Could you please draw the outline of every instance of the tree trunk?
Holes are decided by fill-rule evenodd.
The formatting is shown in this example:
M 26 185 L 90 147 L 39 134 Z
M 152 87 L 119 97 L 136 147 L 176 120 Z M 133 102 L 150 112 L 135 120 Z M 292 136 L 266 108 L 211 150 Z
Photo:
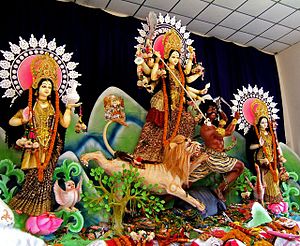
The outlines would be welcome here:
M 123 219 L 125 211 L 125 206 L 123 205 L 114 205 L 113 207 L 112 222 L 112 226 L 113 230 L 116 235 L 123 235 L 123 230 L 124 228 L 123 223 Z

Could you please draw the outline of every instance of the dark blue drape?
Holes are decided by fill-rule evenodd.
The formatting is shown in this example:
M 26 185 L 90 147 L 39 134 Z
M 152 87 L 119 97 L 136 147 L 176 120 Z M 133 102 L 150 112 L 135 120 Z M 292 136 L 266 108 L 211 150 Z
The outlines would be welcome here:
M 84 112 L 87 120 L 94 104 L 101 92 L 110 86 L 115 86 L 120 88 L 138 101 L 144 108 L 148 109 L 150 96 L 146 91 L 138 89 L 136 85 L 137 78 L 136 73 L 136 66 L 133 61 L 135 53 L 136 37 L 138 33 L 137 29 L 141 27 L 141 21 L 130 17 L 123 18 L 114 16 L 98 9 L 87 8 L 71 3 L 65 3 L 52 0 L 29 0 L 25 1 L 9 0 L 6 7 L 2 6 L 0 18 L 1 28 L 0 50 L 9 50 L 9 42 L 18 43 L 19 36 L 28 41 L 32 33 L 38 39 L 45 35 L 47 42 L 55 38 L 58 45 L 66 44 L 66 52 L 74 52 L 72 60 L 79 63 L 76 71 L 83 75 L 78 80 L 83 85 L 77 89 L 81 96 L 81 100 L 84 104 Z M 278 104 L 280 118 L 278 135 L 281 141 L 285 141 L 282 110 L 278 74 L 274 56 L 263 53 L 253 48 L 247 48 L 213 38 L 202 37 L 191 34 L 191 38 L 195 40 L 193 45 L 196 49 L 197 61 L 202 61 L 205 71 L 205 81 L 200 84 L 211 83 L 210 93 L 213 97 L 222 96 L 225 100 L 230 101 L 235 93 L 244 86 L 257 85 L 270 93 Z M 1 102 L 3 106 L 0 121 L 6 121 L 6 115 L 3 111 L 9 103 L 7 99 L 2 99 Z

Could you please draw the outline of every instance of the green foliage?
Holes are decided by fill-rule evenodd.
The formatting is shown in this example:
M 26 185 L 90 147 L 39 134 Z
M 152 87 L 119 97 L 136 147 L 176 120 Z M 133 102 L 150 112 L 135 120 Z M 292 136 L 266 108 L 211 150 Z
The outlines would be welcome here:
M 243 172 L 230 186 L 228 194 L 226 194 L 226 204 L 228 205 L 234 203 L 240 203 L 242 198 L 241 195 L 241 193 L 246 192 L 250 192 L 253 190 L 252 189 L 248 183 L 246 177 L 251 181 L 254 180 L 256 180 L 256 177 L 252 175 L 252 174 L 249 169 L 245 168 Z
M 251 191 L 252 189 L 248 183 L 245 177 L 246 177 L 250 180 L 255 180 L 256 178 L 257 177 L 253 176 L 249 169 L 245 168 L 243 173 L 231 184 L 229 189 L 227 189 L 231 191 L 226 195 L 227 201 L 228 199 L 228 204 L 233 203 L 239 202 L 240 199 L 239 194 L 246 191 Z M 211 173 L 209 175 L 193 184 L 193 187 L 202 187 L 200 186 L 215 188 L 223 181 L 223 177 L 222 174 L 216 173 Z
M 256 180 L 256 177 L 252 175 L 252 174 L 249 169 L 245 168 L 243 172 L 235 181 L 231 186 L 231 189 L 234 190 L 235 190 L 235 194 L 237 195 L 240 193 L 238 192 L 252 191 L 252 189 L 248 183 L 246 179 L 246 177 L 250 180 Z
M 68 212 L 64 210 L 59 210 L 61 211 L 55 212 L 56 217 L 64 219 L 63 220 L 63 222 L 60 228 L 67 227 L 70 232 L 76 233 L 80 232 L 83 227 L 84 223 L 84 219 L 80 212 L 81 211 L 76 211 Z
M 7 159 L 10 160 L 18 166 L 19 166 L 20 161 L 22 156 L 22 151 L 15 149 L 17 148 L 9 147 L 8 145 L 2 137 L 4 137 L 5 136 L 1 136 L 2 132 L 1 131 L 2 129 L 0 128 L 0 159 L 3 160 Z
M 211 173 L 204 177 L 204 178 L 199 180 L 195 182 L 192 186 L 196 188 L 197 187 L 209 187 L 216 188 L 221 181 L 222 183 L 222 175 L 218 173 Z
M 15 222 L 14 227 L 21 230 L 25 230 L 26 228 L 25 229 L 26 222 L 29 216 L 30 215 L 28 215 L 24 213 L 20 214 L 16 213 L 17 212 L 13 210 L 14 216 L 14 220 Z
M 195 239 L 199 238 L 200 234 L 197 232 L 192 230 L 189 235 L 190 240 L 191 239 Z
M 23 171 L 19 169 L 15 169 L 16 166 L 14 165 L 12 161 L 8 159 L 5 159 L 0 161 L 0 169 L 1 171 L 0 178 L 1 176 L 0 183 L 1 197 L 4 202 L 7 203 L 10 201 L 14 194 L 16 189 L 17 189 L 17 186 L 13 186 L 12 188 L 8 187 L 8 183 L 11 179 L 12 176 L 16 177 L 16 180 L 19 185 L 24 181 L 24 173 Z
M 293 209 L 296 209 L 298 212 L 300 207 L 299 204 L 293 201 L 292 200 L 292 196 L 298 196 L 300 195 L 300 191 L 297 187 L 293 187 L 291 182 L 287 181 L 288 182 L 282 182 L 281 184 L 283 200 L 289 204 L 289 208 L 292 212 Z M 289 173 L 289 177 L 291 178 L 296 182 L 298 181 L 298 177 L 297 173 L 293 172 L 287 172 Z
M 57 180 L 59 175 L 63 174 L 65 178 L 64 177 L 64 181 L 70 181 L 72 176 L 76 176 L 80 175 L 80 174 L 82 170 L 81 165 L 77 163 L 66 159 L 66 160 L 63 161 L 63 163 L 60 167 L 56 167 L 56 168 L 53 175 L 53 180 Z
M 51 241 L 51 245 L 56 245 L 71 246 L 75 246 L 73 245 L 80 246 L 85 246 L 91 243 L 92 241 L 81 238 L 80 235 L 73 233 L 69 233 L 65 234 L 62 234 L 62 237 L 58 238 L 52 242 Z
M 147 217 L 151 217 L 163 210 L 165 201 L 156 196 L 152 195 L 150 191 L 151 189 L 155 189 L 158 185 L 143 185 L 143 178 L 139 176 L 138 169 L 131 167 L 126 170 L 123 165 L 123 172 L 115 172 L 110 176 L 106 175 L 103 169 L 99 167 L 92 169 L 90 175 L 94 178 L 96 185 L 90 180 L 88 183 L 88 188 L 95 188 L 98 194 L 89 194 L 85 193 L 82 200 L 84 203 L 84 207 L 88 208 L 94 212 L 102 211 L 105 210 L 108 217 L 111 213 L 115 214 L 117 210 L 121 209 L 121 218 L 123 215 L 128 205 L 131 212 L 138 209 L 143 211 Z

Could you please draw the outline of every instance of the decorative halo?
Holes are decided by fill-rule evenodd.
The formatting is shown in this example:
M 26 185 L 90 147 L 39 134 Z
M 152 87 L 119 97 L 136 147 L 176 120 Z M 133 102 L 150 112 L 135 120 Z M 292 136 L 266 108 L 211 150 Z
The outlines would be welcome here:
M 10 51 L 1 51 L 5 59 L 0 61 L 0 87 L 6 90 L 5 91 L 2 97 L 11 98 L 11 104 L 13 104 L 15 99 L 22 94 L 24 90 L 28 89 L 32 83 L 32 77 L 30 67 L 31 61 L 38 55 L 42 55 L 48 52 L 52 58 L 56 61 L 59 67 L 58 72 L 58 93 L 64 103 L 68 102 L 68 98 L 73 97 L 77 93 L 76 89 L 79 83 L 76 79 L 82 75 L 75 71 L 75 69 L 78 64 L 69 60 L 71 60 L 73 53 L 65 53 L 65 45 L 57 47 L 55 39 L 51 41 L 47 42 L 44 34 L 39 41 L 37 40 L 32 33 L 30 39 L 28 42 L 20 37 L 19 45 L 9 42 L 10 47 Z
M 235 99 L 230 101 L 233 103 L 232 109 L 233 115 L 236 111 L 240 114 L 240 118 L 238 121 L 239 125 L 238 130 L 243 130 L 245 135 L 249 130 L 251 125 L 255 124 L 255 118 L 254 113 L 251 109 L 251 104 L 253 107 L 253 103 L 258 99 L 266 105 L 268 110 L 269 118 L 274 120 L 279 119 L 277 112 L 279 111 L 276 107 L 277 103 L 273 102 L 273 96 L 269 96 L 269 92 L 264 92 L 262 88 L 258 89 L 256 85 L 252 88 L 251 85 L 248 85 L 248 88 L 242 87 L 242 90 L 237 89 L 238 93 L 237 94 L 233 94 Z
M 148 24 L 142 23 L 142 29 L 138 29 L 139 35 L 141 35 L 135 38 L 139 44 L 134 47 L 138 48 L 145 49 L 147 39 L 150 35 L 152 41 L 154 50 L 158 51 L 163 52 L 163 47 L 162 43 L 163 35 L 170 30 L 174 29 L 179 36 L 181 40 L 182 44 L 181 52 L 181 61 L 183 65 L 189 56 L 189 52 L 187 52 L 187 47 L 193 43 L 193 40 L 189 38 L 190 32 L 186 32 L 186 26 L 182 26 L 181 19 L 177 21 L 175 15 L 171 18 L 169 14 L 163 16 L 160 12 L 157 19 L 157 23 L 153 32 L 150 30 L 151 28 Z M 162 55 L 161 57 L 163 57 L 163 53 Z M 151 36 L 150 34 L 151 31 Z

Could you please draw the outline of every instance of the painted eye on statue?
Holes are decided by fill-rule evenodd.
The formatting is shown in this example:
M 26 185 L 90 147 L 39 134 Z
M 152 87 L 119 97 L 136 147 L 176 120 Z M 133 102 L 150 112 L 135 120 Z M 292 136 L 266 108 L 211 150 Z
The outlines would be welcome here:
M 47 88 L 51 90 L 52 89 L 52 85 L 51 82 L 47 81 L 44 81 L 43 83 L 42 81 L 41 88 L 46 89 Z

